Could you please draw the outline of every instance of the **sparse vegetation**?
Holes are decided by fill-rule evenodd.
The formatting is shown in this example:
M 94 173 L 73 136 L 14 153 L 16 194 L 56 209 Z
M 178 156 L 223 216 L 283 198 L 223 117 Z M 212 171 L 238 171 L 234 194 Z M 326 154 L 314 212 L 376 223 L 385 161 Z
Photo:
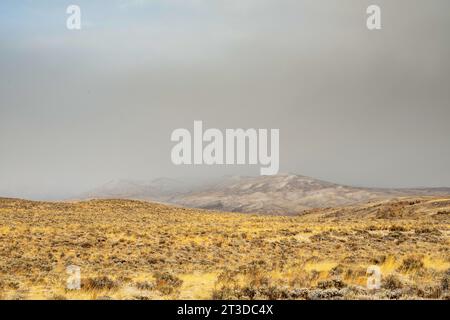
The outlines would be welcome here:
M 309 210 L 295 216 L 266 216 L 251 214 L 222 213 L 180 208 L 137 201 L 119 200 L 97 200 L 74 203 L 51 203 L 6 199 L 0 199 L 0 299 L 269 299 L 448 299 L 450 278 L 450 216 L 442 213 L 450 211 L 450 200 L 424 197 L 371 203 L 356 206 Z M 367 268 L 370 264 L 379 266 L 382 272 L 382 287 L 378 290 L 366 290 Z M 67 273 L 65 268 L 71 264 L 81 267 L 81 290 L 66 290 Z
M 403 260 L 401 265 L 399 269 L 402 271 L 407 272 L 415 272 L 422 270 L 424 266 L 424 263 L 423 263 L 421 258 L 416 256 L 409 256 Z

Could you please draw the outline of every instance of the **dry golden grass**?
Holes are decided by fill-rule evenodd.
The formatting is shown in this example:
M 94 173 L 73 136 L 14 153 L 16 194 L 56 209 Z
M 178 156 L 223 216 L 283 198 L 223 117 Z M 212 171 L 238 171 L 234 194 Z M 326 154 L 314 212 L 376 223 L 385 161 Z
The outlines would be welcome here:
M 209 212 L 127 200 L 97 200 L 75 203 L 49 203 L 7 199 L 0 199 L 0 299 L 163 299 L 341 299 L 448 298 L 450 281 L 450 199 L 415 198 L 391 201 L 376 202 L 358 206 L 311 210 L 292 217 Z M 81 267 L 82 286 L 80 290 L 66 290 L 66 268 L 69 264 Z M 381 290 L 366 290 L 367 267 L 371 265 L 379 265 L 383 274 Z

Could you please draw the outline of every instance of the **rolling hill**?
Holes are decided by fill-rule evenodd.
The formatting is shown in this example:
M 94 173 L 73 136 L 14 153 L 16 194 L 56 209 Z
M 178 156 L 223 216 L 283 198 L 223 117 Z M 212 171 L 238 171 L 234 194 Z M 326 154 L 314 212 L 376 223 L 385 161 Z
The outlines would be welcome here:
M 162 178 L 147 182 L 132 181 L 128 180 L 114 181 L 82 195 L 80 199 L 130 199 L 154 201 L 188 207 L 233 212 L 273 214 L 278 215 L 290 215 L 313 208 L 322 208 L 356 204 L 374 200 L 383 200 L 404 196 L 443 196 L 450 195 L 450 188 L 385 189 L 356 187 L 341 185 L 300 175 L 284 174 L 285 175 L 251 177 L 245 176 L 225 176 L 221 181 L 192 187 L 177 180 Z
M 450 198 L 414 197 L 342 207 L 309 210 L 293 217 L 232 213 L 182 208 L 143 201 L 121 200 L 96 200 L 76 202 L 37 202 L 14 199 L 0 199 L 0 299 L 257 299 L 449 299 L 450 263 L 449 247 L 450 235 Z M 382 273 L 380 290 L 367 290 L 368 267 L 377 265 Z M 81 285 L 78 290 L 67 290 L 67 266 L 75 266 L 80 269 Z

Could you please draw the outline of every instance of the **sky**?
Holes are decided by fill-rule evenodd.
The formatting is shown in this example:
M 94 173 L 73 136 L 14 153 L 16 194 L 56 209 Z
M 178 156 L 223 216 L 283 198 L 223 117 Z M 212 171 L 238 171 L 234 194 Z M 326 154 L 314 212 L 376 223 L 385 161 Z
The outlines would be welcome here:
M 36 199 L 64 198 L 84 192 L 114 179 L 132 179 L 145 180 L 161 177 L 197 180 L 226 175 L 258 175 L 260 166 L 175 166 L 170 160 L 172 130 L 179 128 L 192 130 L 194 120 L 202 120 L 205 128 L 276 128 L 280 130 L 280 172 L 296 173 L 348 185 L 379 187 L 450 187 L 450 36 L 450 2 L 446 0 L 341 0 L 139 0 L 41 1 L 1 0 L 0 5 L 0 195 Z M 381 6 L 382 30 L 369 31 L 366 26 L 366 9 L 371 3 Z M 71 3 L 81 7 L 81 30 L 68 30 L 66 9 Z

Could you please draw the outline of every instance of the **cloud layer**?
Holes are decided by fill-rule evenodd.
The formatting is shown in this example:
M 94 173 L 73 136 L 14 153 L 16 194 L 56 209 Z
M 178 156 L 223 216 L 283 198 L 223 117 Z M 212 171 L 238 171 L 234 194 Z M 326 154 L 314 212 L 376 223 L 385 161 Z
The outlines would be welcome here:
M 295 172 L 341 183 L 371 186 L 450 186 L 450 125 L 450 43 L 448 39 L 450 2 L 443 0 L 377 1 L 382 9 L 382 31 L 370 32 L 365 26 L 365 8 L 372 2 L 356 0 L 334 1 L 252 0 L 122 1 L 78 1 L 82 11 L 83 29 L 78 32 L 65 30 L 65 7 L 70 3 L 47 1 L 1 1 L 0 10 L 0 189 L 1 195 L 41 198 L 77 193 L 114 178 L 145 179 L 160 176 L 200 178 L 225 174 L 257 174 L 258 167 L 174 167 L 170 160 L 170 133 L 177 128 L 191 128 L 194 120 L 203 120 L 205 126 L 219 128 L 280 128 L 281 172 Z

